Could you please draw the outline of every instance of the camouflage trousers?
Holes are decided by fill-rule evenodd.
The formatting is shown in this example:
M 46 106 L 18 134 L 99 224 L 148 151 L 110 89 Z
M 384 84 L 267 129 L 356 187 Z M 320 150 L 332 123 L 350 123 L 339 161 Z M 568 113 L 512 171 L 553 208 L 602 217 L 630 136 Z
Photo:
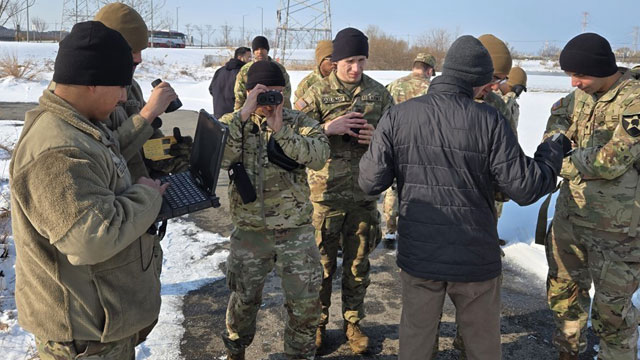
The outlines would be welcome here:
M 631 301 L 633 294 L 638 288 L 640 277 L 640 238 L 630 238 L 626 234 L 601 231 L 575 225 L 567 217 L 555 216 L 546 243 L 546 250 L 549 269 L 547 280 L 547 299 L 554 316 L 555 327 L 553 343 L 560 351 L 576 354 L 585 350 L 587 345 L 585 332 L 589 315 L 590 300 L 589 291 L 593 281 L 595 292 L 591 312 L 591 322 L 593 330 L 600 339 L 600 347 L 598 359 L 607 360 L 637 359 L 638 325 L 640 314 Z
M 357 323 L 365 317 L 364 310 L 364 298 L 370 281 L 369 276 L 370 268 L 369 255 L 381 241 L 380 216 L 375 201 L 357 204 L 334 204 L 314 203 L 313 224 L 316 230 L 316 243 L 320 251 L 322 265 L 324 270 L 320 298 L 322 305 L 321 325 L 327 325 L 329 317 L 329 310 L 331 303 L 332 279 L 337 267 L 337 257 L 338 249 L 342 242 L 342 313 L 344 320 L 353 323 Z
M 322 276 L 319 253 L 314 241 L 314 229 L 309 225 L 301 228 L 258 232 L 235 229 L 231 235 L 230 253 L 227 262 L 227 283 L 231 291 L 226 316 L 226 331 L 221 334 L 226 347 L 231 353 L 238 353 L 252 343 L 256 330 L 256 316 L 262 302 L 262 295 L 265 279 L 275 266 L 277 273 L 281 278 L 288 318 L 284 333 L 284 351 L 288 356 L 298 359 L 313 359 L 315 354 L 315 334 L 319 321 L 321 309 L 318 297 Z
M 388 189 L 385 193 L 383 207 L 386 224 L 386 234 L 392 234 L 396 233 L 397 229 L 398 209 L 398 199 L 397 188 L 394 182 L 394 185 Z
M 135 359 L 135 347 L 138 342 L 138 334 L 118 341 L 107 343 L 103 343 L 92 341 L 82 341 L 60 342 L 46 341 L 36 338 L 36 346 L 40 360 L 72 360 L 76 359 L 97 360 L 120 360 Z

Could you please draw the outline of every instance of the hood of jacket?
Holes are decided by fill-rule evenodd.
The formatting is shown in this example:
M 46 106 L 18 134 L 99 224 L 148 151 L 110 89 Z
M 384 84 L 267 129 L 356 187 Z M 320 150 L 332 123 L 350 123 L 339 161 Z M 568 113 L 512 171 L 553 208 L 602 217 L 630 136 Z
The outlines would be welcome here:
M 246 63 L 238 59 L 234 58 L 232 58 L 225 64 L 225 68 L 228 70 L 230 70 L 239 69 L 243 67 Z

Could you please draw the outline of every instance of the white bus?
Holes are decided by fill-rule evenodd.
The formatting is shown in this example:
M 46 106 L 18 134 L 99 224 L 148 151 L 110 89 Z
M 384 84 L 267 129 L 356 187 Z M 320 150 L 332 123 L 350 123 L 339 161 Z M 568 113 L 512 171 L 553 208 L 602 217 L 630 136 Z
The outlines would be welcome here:
M 159 31 L 149 31 L 149 47 L 177 48 L 185 48 L 186 42 L 186 38 L 185 34 L 175 31 Z

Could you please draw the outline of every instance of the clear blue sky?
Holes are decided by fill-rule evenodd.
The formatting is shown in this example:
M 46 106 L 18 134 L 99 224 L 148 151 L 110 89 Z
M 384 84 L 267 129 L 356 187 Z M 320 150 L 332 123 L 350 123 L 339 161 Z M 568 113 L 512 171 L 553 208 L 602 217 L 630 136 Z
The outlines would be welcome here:
M 433 28 L 443 28 L 454 34 L 470 34 L 476 36 L 486 33 L 491 33 L 506 41 L 520 51 L 535 53 L 544 46 L 545 42 L 561 47 L 572 37 L 582 31 L 583 12 L 588 12 L 586 31 L 599 33 L 607 38 L 615 49 L 624 46 L 633 47 L 634 26 L 640 26 L 640 0 L 606 1 L 585 0 L 579 1 L 555 0 L 488 0 L 484 1 L 452 0 L 447 1 L 365 0 L 333 0 L 331 4 L 333 33 L 349 25 L 362 29 L 373 23 L 387 33 L 411 41 Z M 178 5 L 180 31 L 184 31 L 184 24 L 201 25 L 211 24 L 215 29 L 226 23 L 234 27 L 234 32 L 241 32 L 243 14 L 245 19 L 245 31 L 256 34 L 260 31 L 260 5 L 264 10 L 264 28 L 275 28 L 277 24 L 276 13 L 280 0 L 245 0 L 231 1 L 209 0 L 166 0 L 163 15 L 175 18 Z M 60 22 L 63 0 L 37 0 L 31 11 L 31 16 L 38 16 L 50 23 L 49 29 Z M 218 31 L 214 36 L 220 36 Z

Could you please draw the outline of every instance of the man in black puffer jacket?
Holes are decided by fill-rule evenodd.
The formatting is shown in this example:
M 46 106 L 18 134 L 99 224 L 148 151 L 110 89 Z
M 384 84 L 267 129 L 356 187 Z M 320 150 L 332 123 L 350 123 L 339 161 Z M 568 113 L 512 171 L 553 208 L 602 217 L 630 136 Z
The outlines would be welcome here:
M 215 117 L 219 119 L 225 114 L 233 112 L 233 109 L 235 100 L 234 87 L 237 75 L 240 70 L 247 62 L 251 60 L 251 50 L 247 47 L 238 47 L 234 53 L 234 58 L 230 59 L 227 63 L 216 71 L 209 87 L 209 91 L 213 99 L 213 112 Z
M 501 259 L 498 241 L 496 212 L 493 199 L 495 191 L 502 191 L 520 205 L 530 204 L 554 189 L 564 153 L 570 151 L 570 142 L 562 135 L 539 145 L 533 160 L 525 155 L 507 121 L 491 106 L 474 102 L 474 96 L 491 83 L 493 71 L 492 61 L 487 51 L 477 39 L 471 36 L 462 36 L 453 43 L 445 58 L 442 75 L 433 80 L 427 94 L 392 107 L 381 119 L 368 150 L 361 159 L 359 183 L 364 192 L 371 195 L 381 193 L 397 179 L 399 199 L 398 246 L 397 264 L 401 269 L 403 308 L 400 326 L 399 360 L 430 359 L 445 294 L 449 294 L 456 307 L 456 319 L 465 342 L 467 359 L 500 359 L 500 287 Z

